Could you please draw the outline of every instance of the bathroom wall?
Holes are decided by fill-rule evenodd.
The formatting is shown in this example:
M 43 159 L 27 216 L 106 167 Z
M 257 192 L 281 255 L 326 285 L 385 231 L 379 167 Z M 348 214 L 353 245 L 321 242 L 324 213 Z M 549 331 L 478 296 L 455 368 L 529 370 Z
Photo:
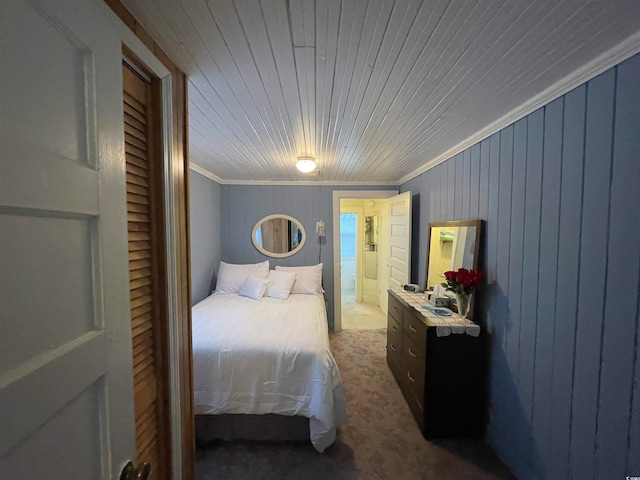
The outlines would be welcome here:
M 357 216 L 351 212 L 341 211 L 340 232 L 340 257 L 341 279 L 341 289 L 343 294 L 353 295 L 355 300 L 355 286 L 357 253 L 358 237 L 357 239 L 358 221 Z

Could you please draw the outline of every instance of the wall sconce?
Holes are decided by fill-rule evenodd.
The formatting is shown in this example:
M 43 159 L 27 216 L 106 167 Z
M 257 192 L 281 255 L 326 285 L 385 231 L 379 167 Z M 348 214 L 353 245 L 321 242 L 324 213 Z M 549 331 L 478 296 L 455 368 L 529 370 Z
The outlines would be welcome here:
M 296 166 L 300 171 L 305 173 L 309 173 L 316 169 L 316 163 L 313 157 L 309 156 L 301 156 L 297 158 Z

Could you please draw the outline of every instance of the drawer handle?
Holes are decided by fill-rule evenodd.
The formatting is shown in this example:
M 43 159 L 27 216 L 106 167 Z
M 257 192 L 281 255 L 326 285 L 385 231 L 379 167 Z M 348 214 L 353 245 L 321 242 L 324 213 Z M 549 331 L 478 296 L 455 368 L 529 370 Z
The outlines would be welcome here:
M 412 352 L 411 348 L 408 348 L 408 352 L 411 357 L 416 358 L 416 355 Z
M 393 345 L 390 345 L 390 347 L 395 353 L 396 349 Z
M 415 383 L 415 379 L 411 376 L 409 372 L 407 372 L 407 376 L 410 382 L 411 381 L 413 383 Z
M 412 333 L 416 333 L 418 331 L 410 324 L 409 323 L 409 328 Z

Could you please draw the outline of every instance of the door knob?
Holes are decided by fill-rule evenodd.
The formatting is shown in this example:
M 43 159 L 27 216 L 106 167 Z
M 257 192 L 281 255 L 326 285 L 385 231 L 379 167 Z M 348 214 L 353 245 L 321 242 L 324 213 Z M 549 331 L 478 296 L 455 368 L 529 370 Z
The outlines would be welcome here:
M 120 480 L 147 480 L 149 477 L 151 469 L 150 464 L 144 463 L 140 469 L 136 468 L 130 460 L 124 467 L 120 476 Z

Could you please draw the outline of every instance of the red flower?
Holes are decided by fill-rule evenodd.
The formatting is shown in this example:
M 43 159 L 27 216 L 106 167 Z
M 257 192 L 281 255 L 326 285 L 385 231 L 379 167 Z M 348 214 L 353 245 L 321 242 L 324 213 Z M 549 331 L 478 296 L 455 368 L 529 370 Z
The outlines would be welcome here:
M 448 271 L 444 273 L 447 282 L 442 284 L 448 290 L 458 293 L 464 293 L 469 294 L 474 292 L 476 288 L 481 282 L 484 276 L 483 272 L 474 270 L 469 270 L 461 267 L 457 272 L 452 271 Z

